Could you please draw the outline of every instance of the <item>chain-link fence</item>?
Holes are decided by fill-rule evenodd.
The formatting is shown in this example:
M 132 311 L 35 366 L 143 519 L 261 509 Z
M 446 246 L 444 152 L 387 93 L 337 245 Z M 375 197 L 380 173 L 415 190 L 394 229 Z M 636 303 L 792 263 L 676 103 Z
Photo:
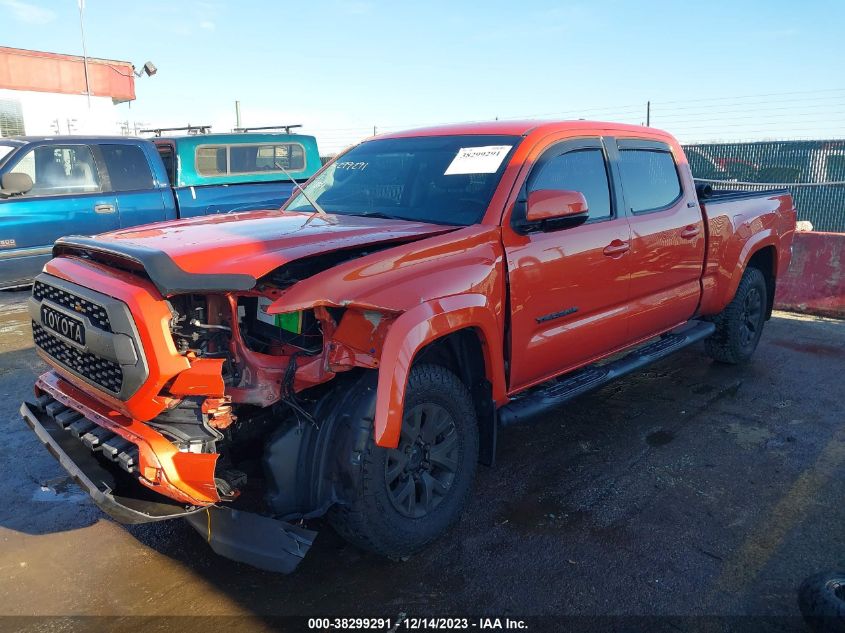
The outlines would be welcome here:
M 776 187 L 787 187 L 792 193 L 800 220 L 809 220 L 817 231 L 845 232 L 845 140 L 821 140 L 817 141 L 777 141 L 688 145 L 684 147 L 695 179 L 712 183 L 718 189 L 761 190 Z

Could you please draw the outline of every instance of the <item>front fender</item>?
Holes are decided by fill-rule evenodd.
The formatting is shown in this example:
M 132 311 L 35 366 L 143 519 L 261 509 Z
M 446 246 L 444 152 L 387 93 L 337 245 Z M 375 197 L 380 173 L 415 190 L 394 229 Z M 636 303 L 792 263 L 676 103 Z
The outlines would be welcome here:
M 412 363 L 419 350 L 428 344 L 450 333 L 464 329 L 472 329 L 479 337 L 484 355 L 487 378 L 492 385 L 493 399 L 498 402 L 506 400 L 506 392 L 502 346 L 503 335 L 501 322 L 485 295 L 476 293 L 449 296 L 423 303 L 401 314 L 391 326 L 383 345 L 379 370 L 375 417 L 374 439 L 377 445 L 388 448 L 395 448 L 398 444 L 402 422 L 405 393 Z

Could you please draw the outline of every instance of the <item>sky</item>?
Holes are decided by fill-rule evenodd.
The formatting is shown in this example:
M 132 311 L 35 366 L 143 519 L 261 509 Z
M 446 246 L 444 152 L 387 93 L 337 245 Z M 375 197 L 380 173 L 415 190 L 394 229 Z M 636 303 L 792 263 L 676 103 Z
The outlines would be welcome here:
M 85 25 L 88 56 L 130 61 L 139 67 L 149 59 L 158 67 L 157 75 L 136 80 L 137 101 L 119 106 L 122 118 L 152 127 L 210 123 L 217 132 L 235 127 L 235 100 L 241 101 L 242 125 L 304 124 L 303 132 L 314 134 L 327 154 L 376 132 L 444 123 L 498 118 L 593 119 L 645 124 L 647 102 L 651 102 L 651 124 L 674 133 L 682 142 L 787 138 L 845 138 L 845 3 L 841 0 L 710 0 L 706 2 L 642 0 L 442 2 L 381 2 L 373 0 L 143 0 L 85 0 Z M 73 54 L 82 54 L 77 0 L 0 0 L 0 45 Z

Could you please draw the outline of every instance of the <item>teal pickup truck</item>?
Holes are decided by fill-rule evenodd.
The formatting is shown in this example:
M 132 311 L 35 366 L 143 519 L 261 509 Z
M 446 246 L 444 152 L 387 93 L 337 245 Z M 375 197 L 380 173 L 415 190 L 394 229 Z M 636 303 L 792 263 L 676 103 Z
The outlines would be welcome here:
M 291 194 L 294 184 L 285 174 L 290 174 L 295 180 L 304 182 L 320 168 L 321 162 L 315 137 L 295 134 L 233 133 L 229 134 L 200 134 L 167 137 L 163 136 L 153 139 L 173 189 L 181 218 L 225 212 L 280 206 Z
M 159 136 L 151 140 L 126 137 L 34 137 L 0 138 L 0 289 L 28 284 L 50 257 L 55 239 L 70 234 L 89 235 L 148 223 L 211 214 L 279 207 L 291 194 L 295 181 L 305 181 L 322 166 L 314 136 L 285 133 L 243 133 L 221 134 L 204 133 L 179 136 Z

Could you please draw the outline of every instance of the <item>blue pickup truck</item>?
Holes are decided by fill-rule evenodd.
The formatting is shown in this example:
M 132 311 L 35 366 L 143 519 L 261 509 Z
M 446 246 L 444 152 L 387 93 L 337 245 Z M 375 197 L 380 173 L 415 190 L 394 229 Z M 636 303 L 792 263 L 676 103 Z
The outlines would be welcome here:
M 152 140 L 124 137 L 25 137 L 0 139 L 0 289 L 27 284 L 49 258 L 54 240 L 67 234 L 95 234 L 116 229 L 178 218 L 280 206 L 291 194 L 295 181 L 306 180 L 320 168 L 321 163 L 315 138 L 307 135 L 275 133 L 234 133 L 159 137 Z

